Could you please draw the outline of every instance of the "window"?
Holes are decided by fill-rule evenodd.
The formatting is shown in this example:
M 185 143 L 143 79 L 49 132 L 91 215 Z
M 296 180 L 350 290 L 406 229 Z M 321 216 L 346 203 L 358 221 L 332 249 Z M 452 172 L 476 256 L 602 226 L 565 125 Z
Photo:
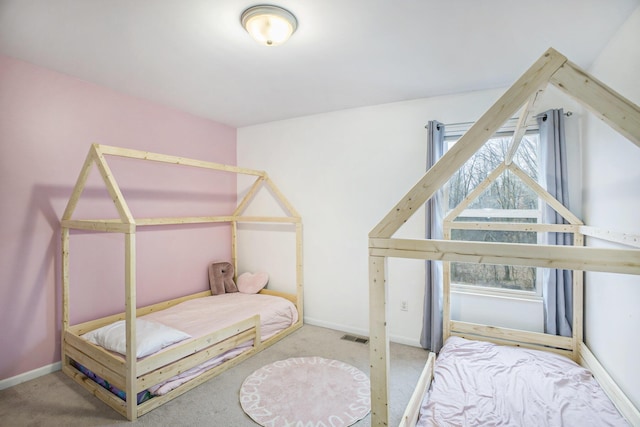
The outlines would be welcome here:
M 483 228 L 482 223 L 539 223 L 541 219 L 541 203 L 536 193 L 507 169 L 481 194 L 456 216 L 451 225 L 451 240 L 517 243 L 538 243 L 537 232 L 493 230 L 490 224 Z M 475 291 L 482 290 L 488 292 L 513 292 L 530 295 L 539 295 L 539 280 L 536 268 L 519 266 L 474 264 L 451 262 L 451 281 L 459 290 L 471 287 Z M 444 204 L 448 212 L 455 208 L 503 162 L 510 146 L 512 132 L 502 131 L 489 140 L 473 157 L 469 159 L 449 181 L 444 191 Z M 513 162 L 533 178 L 538 179 L 539 135 L 537 129 L 527 132 L 513 158 Z M 460 131 L 453 135 L 448 133 L 445 138 L 445 149 L 451 148 L 461 136 Z M 475 223 L 474 229 L 470 229 L 461 223 Z

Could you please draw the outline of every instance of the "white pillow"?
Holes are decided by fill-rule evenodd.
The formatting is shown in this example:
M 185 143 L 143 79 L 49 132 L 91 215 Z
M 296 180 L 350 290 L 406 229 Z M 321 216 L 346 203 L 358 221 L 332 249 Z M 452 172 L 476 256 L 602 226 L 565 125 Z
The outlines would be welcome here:
M 147 356 L 156 352 L 163 348 L 186 339 L 191 338 L 191 336 L 181 331 L 159 323 L 142 319 L 136 319 L 136 342 L 137 346 L 136 357 L 139 358 Z M 84 334 L 83 338 L 94 344 L 99 345 L 107 349 L 121 354 L 126 356 L 126 338 L 125 321 L 121 320 Z

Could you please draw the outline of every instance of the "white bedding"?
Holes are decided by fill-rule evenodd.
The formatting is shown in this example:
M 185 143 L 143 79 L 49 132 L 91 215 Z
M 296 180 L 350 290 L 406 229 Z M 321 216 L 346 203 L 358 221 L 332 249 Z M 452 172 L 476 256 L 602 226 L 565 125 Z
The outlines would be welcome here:
M 567 358 L 553 353 L 467 340 L 459 337 L 450 337 L 437 357 L 433 381 L 421 408 L 418 426 L 581 426 L 628 426 L 589 371 Z
M 172 307 L 140 317 L 142 319 L 159 323 L 186 333 L 195 339 L 228 326 L 257 314 L 261 316 L 261 339 L 264 340 L 293 324 L 298 320 L 298 313 L 295 307 L 290 301 L 280 297 L 260 294 L 245 294 L 238 292 L 188 300 Z M 254 341 L 250 340 L 236 348 L 228 351 L 204 363 L 149 389 L 153 395 L 162 395 L 172 390 L 203 372 L 216 366 L 236 356 L 252 347 Z M 189 341 L 189 339 L 160 350 L 164 351 Z

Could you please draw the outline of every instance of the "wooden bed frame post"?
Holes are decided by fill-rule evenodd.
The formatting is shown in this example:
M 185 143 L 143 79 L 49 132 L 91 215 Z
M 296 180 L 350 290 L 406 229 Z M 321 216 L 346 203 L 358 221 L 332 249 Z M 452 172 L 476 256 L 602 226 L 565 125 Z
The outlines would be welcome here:
M 297 298 L 296 305 L 300 319 L 304 319 L 304 309 L 303 284 L 304 280 L 303 265 L 303 235 L 302 222 L 295 223 L 296 231 L 296 290 Z
M 442 261 L 443 277 L 443 289 L 442 300 L 443 321 L 442 325 L 443 333 L 442 339 L 444 343 L 451 334 L 451 297 L 450 293 L 451 287 L 451 262 L 447 261 Z M 451 239 L 451 227 L 445 224 L 443 232 L 443 239 L 447 240 Z
M 61 269 L 62 277 L 62 317 L 61 340 L 61 359 L 62 369 L 69 365 L 69 359 L 66 355 L 66 347 L 65 334 L 69 327 L 69 258 L 69 228 L 62 227 L 61 238 L 62 260 L 62 265 Z
M 127 400 L 126 404 L 127 418 L 132 421 L 137 419 L 137 394 L 136 383 L 137 378 L 136 367 L 137 363 L 136 322 L 136 280 L 135 233 L 125 233 L 125 302 L 126 324 L 126 384 Z
M 69 357 L 67 356 L 65 335 L 70 326 L 69 299 L 70 286 L 69 263 L 69 254 L 70 228 L 63 225 L 61 228 L 61 239 L 62 261 L 61 274 L 62 272 L 62 318 L 61 341 L 61 366 L 63 370 L 69 366 Z M 64 221 L 70 220 L 79 200 L 90 172 L 94 159 L 94 150 L 90 149 L 88 152 L 71 195 L 61 219 Z
M 238 271 L 237 242 L 237 221 L 233 220 L 235 221 L 231 221 L 231 253 L 232 263 L 234 270 L 234 280 L 237 284 Z
M 580 270 L 573 270 L 572 278 L 573 280 L 572 288 L 573 304 L 572 328 L 573 356 L 575 362 L 580 363 L 580 345 L 583 341 L 584 321 L 584 271 Z M 575 231 L 573 245 L 576 246 L 584 246 L 584 235 Z
M 371 426 L 376 427 L 388 426 L 388 409 L 389 394 L 388 383 L 389 361 L 389 346 L 387 322 L 387 290 L 386 267 L 387 261 L 386 257 L 370 256 L 369 261 L 370 293 L 370 351 L 371 401 Z

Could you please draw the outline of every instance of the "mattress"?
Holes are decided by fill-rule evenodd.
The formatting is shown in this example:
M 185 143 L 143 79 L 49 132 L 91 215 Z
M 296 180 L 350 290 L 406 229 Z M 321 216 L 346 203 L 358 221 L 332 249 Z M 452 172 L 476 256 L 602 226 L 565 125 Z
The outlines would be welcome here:
M 270 295 L 258 294 L 246 294 L 238 292 L 188 300 L 169 308 L 139 317 L 142 319 L 161 324 L 188 334 L 191 338 L 166 347 L 159 351 L 165 351 L 208 334 L 232 325 L 240 321 L 259 314 L 261 319 L 261 340 L 263 341 L 297 322 L 298 314 L 296 307 L 287 299 Z M 163 395 L 202 373 L 234 357 L 251 348 L 254 340 L 249 340 L 237 347 L 217 356 L 162 383 L 149 388 L 150 395 Z
M 451 337 L 446 342 L 436 360 L 433 380 L 422 404 L 417 426 L 581 426 L 629 426 L 588 370 L 565 357 L 557 354 L 509 346 L 501 346 L 485 342 L 468 340 L 458 337 Z

